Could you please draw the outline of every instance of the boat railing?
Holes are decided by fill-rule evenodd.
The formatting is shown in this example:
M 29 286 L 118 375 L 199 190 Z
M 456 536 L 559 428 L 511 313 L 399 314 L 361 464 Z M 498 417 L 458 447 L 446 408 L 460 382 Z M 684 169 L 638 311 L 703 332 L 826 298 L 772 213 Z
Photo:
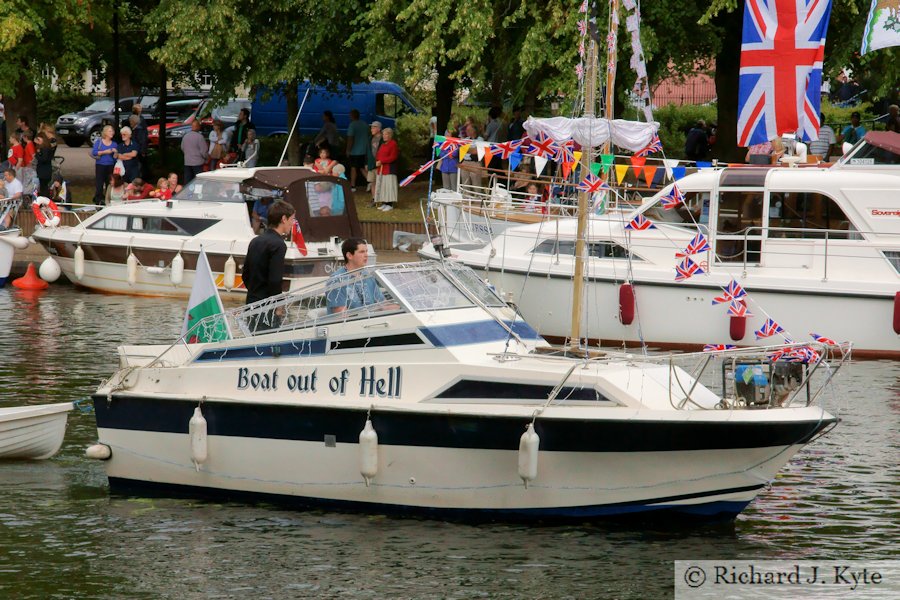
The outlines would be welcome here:
M 21 206 L 22 202 L 21 198 L 4 198 L 0 200 L 0 231 L 9 228 L 11 229 L 16 221 L 16 217 Z
M 891 232 L 850 229 L 817 229 L 789 227 L 749 226 L 736 235 L 742 239 L 742 250 L 734 254 L 735 257 L 742 256 L 743 270 L 746 275 L 748 266 L 755 265 L 765 256 L 774 256 L 782 253 L 771 249 L 765 244 L 757 251 L 752 250 L 750 244 L 764 239 L 769 242 L 776 241 L 822 241 L 821 257 L 822 261 L 822 280 L 826 281 L 828 277 L 829 261 L 846 255 L 835 255 L 836 250 L 829 243 L 835 240 L 845 240 L 862 241 L 867 239 L 863 236 L 876 236 L 889 238 L 893 243 L 900 245 L 900 234 Z M 879 260 L 891 260 L 889 257 L 872 257 Z M 750 260 L 750 255 L 758 256 L 758 260 Z M 730 239 L 734 239 L 735 234 L 727 234 Z M 723 239 L 720 232 L 717 239 Z M 860 259 L 868 257 L 854 257 L 854 259 Z M 790 253 L 791 257 L 796 254 Z

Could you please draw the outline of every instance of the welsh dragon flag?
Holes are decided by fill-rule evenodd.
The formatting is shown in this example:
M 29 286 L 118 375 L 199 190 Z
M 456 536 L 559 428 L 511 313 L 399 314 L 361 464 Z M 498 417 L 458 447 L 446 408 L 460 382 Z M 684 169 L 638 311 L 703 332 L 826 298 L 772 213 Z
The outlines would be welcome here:
M 218 319 L 210 319 L 201 323 L 205 318 L 215 315 L 224 315 L 224 311 L 208 261 L 205 251 L 201 248 L 196 267 L 194 281 L 182 329 L 182 336 L 186 336 L 187 343 L 214 342 L 231 339 L 227 323 L 224 318 Z

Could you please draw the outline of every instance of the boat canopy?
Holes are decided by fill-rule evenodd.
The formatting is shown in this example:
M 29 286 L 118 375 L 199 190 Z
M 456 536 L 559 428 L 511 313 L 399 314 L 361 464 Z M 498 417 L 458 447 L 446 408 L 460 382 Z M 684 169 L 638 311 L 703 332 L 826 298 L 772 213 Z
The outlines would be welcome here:
M 659 127 L 658 121 L 648 123 L 618 119 L 611 120 L 602 118 L 584 116 L 580 118 L 555 117 L 551 118 L 539 118 L 529 117 L 523 126 L 532 138 L 541 132 L 558 143 L 573 140 L 583 147 L 595 147 L 600 146 L 611 140 L 614 145 L 635 152 L 641 150 L 650 144 Z

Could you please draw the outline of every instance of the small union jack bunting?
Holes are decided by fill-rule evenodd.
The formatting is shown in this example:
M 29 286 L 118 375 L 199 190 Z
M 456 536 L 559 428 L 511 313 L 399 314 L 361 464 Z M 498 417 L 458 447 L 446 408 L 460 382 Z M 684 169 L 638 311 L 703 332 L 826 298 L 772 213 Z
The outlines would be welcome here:
M 542 132 L 538 132 L 537 136 L 531 140 L 531 145 L 529 146 L 528 153 L 544 158 L 550 159 L 556 156 L 558 145 L 548 136 Z
M 730 304 L 727 312 L 729 316 L 742 317 L 752 316 L 746 304 L 743 300 L 733 300 Z
M 703 352 L 710 352 L 723 351 L 733 349 L 737 347 L 736 345 L 726 344 L 706 344 L 703 348 Z
M 694 262 L 687 256 L 680 264 L 676 266 L 676 274 L 675 281 L 677 282 L 685 280 L 696 274 L 704 274 L 705 272 L 698 264 Z
M 810 333 L 810 336 L 817 342 L 821 343 L 825 345 L 835 346 L 839 346 L 840 344 L 834 340 L 830 338 L 814 333 Z
M 736 299 L 742 298 L 746 296 L 746 292 L 736 281 L 732 279 L 727 286 L 723 288 L 724 294 L 713 298 L 712 303 L 713 305 L 731 302 Z
M 556 154 L 554 158 L 555 161 L 562 164 L 567 163 L 575 163 L 574 152 L 575 145 L 573 140 L 568 140 L 558 144 Z
M 416 171 L 406 178 L 399 183 L 399 187 L 404 187 L 413 181 L 416 177 L 424 172 L 440 159 L 434 159 L 419 167 Z
M 638 214 L 635 218 L 630 221 L 625 227 L 626 230 L 632 230 L 643 231 L 649 229 L 656 228 L 652 221 L 643 216 L 643 214 Z
M 650 154 L 658 152 L 662 150 L 662 145 L 658 135 L 654 134 L 653 138 L 652 138 L 650 143 L 644 148 L 635 153 L 636 156 L 646 157 Z
M 592 173 L 588 173 L 587 175 L 577 186 L 580 191 L 584 191 L 590 193 L 612 189 L 607 185 L 605 181 Z
M 493 150 L 498 153 L 502 160 L 508 160 L 511 155 L 516 152 L 519 147 L 522 143 L 521 140 L 516 140 L 512 141 L 509 141 L 493 145 Z
M 662 207 L 665 209 L 673 209 L 684 203 L 684 195 L 675 183 L 672 187 L 668 193 L 661 197 L 662 203 Z
M 697 233 L 696 235 L 682 252 L 676 252 L 675 257 L 680 258 L 686 257 L 698 254 L 703 252 L 707 252 L 711 250 L 707 240 L 702 233 Z
M 784 329 L 779 324 L 769 317 L 760 329 L 755 331 L 756 339 L 760 339 L 770 337 L 777 334 L 784 334 Z

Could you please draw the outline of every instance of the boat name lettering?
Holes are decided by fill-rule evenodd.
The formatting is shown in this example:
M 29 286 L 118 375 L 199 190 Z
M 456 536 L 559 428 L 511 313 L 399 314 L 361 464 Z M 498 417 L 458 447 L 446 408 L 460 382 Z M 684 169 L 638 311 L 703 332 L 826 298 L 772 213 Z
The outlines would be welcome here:
M 363 366 L 360 371 L 359 396 L 386 398 L 400 398 L 402 386 L 402 368 L 398 366 L 388 368 L 386 373 L 378 371 L 375 366 Z M 253 371 L 245 366 L 238 369 L 236 386 L 238 390 L 277 391 L 280 376 L 278 368 L 271 371 Z M 282 379 L 289 391 L 301 393 L 317 393 L 318 369 L 314 369 L 309 373 L 291 373 Z M 345 395 L 350 379 L 350 369 L 343 369 L 340 374 L 329 378 L 328 389 L 334 395 Z
M 325 263 L 324 268 L 325 272 L 330 274 L 340 269 L 342 266 L 339 262 L 333 262 L 331 263 Z
M 900 216 L 900 209 L 890 209 L 886 210 L 880 209 L 871 209 L 871 216 L 893 216 L 895 217 Z

